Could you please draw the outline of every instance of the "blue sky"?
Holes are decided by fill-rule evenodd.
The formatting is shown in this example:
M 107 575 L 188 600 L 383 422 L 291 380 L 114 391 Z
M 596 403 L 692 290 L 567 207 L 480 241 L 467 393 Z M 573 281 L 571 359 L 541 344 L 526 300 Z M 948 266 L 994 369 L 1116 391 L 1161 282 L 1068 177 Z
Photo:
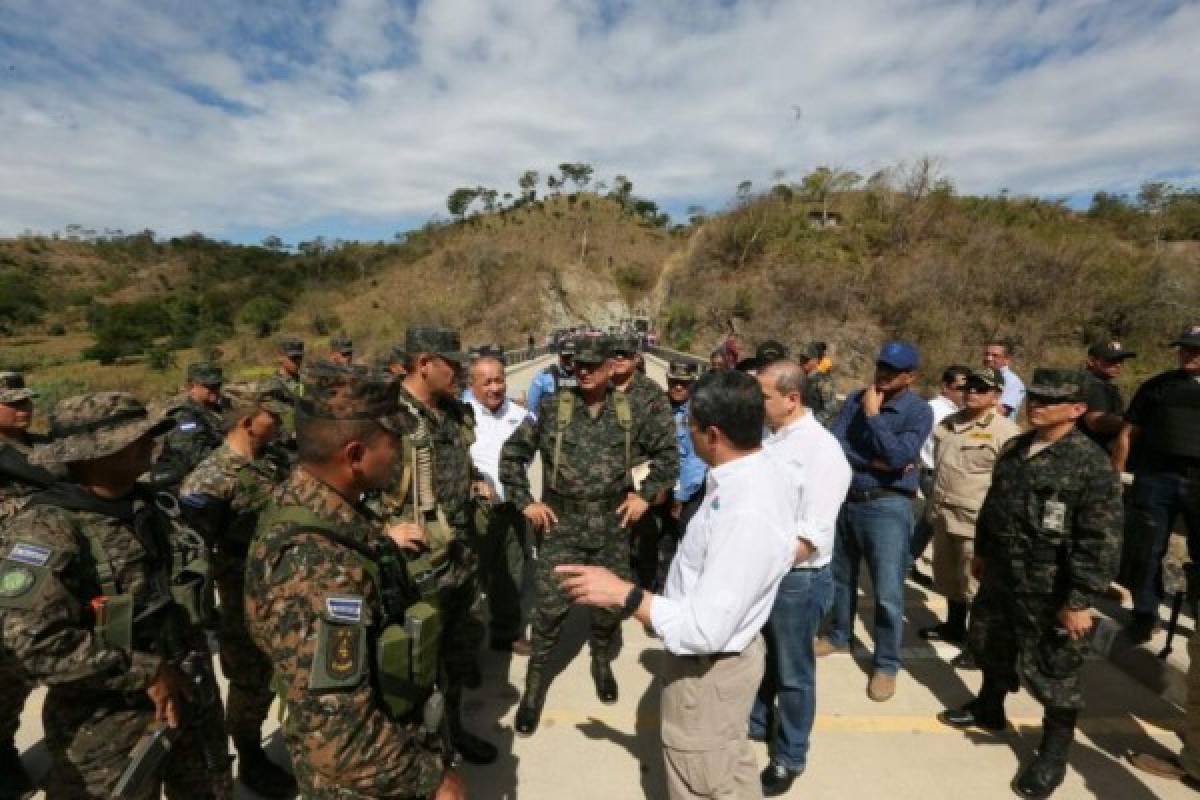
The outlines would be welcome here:
M 841 2 L 674 0 L 496 0 L 289 0 L 141 0 L 5 0 L 0 28 L 0 235 L 61 229 L 67 224 L 175 234 L 193 230 L 246 242 L 274 232 L 290 242 L 313 237 L 380 239 L 445 213 L 445 197 L 456 185 L 482 185 L 513 192 L 519 172 L 580 160 L 594 164 L 598 180 L 629 175 L 637 191 L 680 215 L 689 205 L 722 208 L 744 178 L 766 188 L 777 170 L 793 181 L 821 163 L 853 169 L 865 175 L 930 154 L 961 191 L 1029 193 L 1083 202 L 1097 189 L 1132 192 L 1147 177 L 1200 186 L 1200 70 L 1194 69 L 1200 32 L 1200 4 L 1175 2 L 868 0 Z

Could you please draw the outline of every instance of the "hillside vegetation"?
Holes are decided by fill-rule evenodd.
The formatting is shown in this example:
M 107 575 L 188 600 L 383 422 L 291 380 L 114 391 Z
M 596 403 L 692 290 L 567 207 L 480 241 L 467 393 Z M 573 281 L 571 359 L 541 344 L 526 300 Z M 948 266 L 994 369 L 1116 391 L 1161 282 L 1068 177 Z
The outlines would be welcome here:
M 874 351 L 885 337 L 905 337 L 921 346 L 930 379 L 948 362 L 977 363 L 983 341 L 999 335 L 1015 342 L 1020 373 L 1039 363 L 1079 364 L 1085 344 L 1096 337 L 1116 337 L 1143 353 L 1124 380 L 1129 384 L 1171 362 L 1165 343 L 1184 324 L 1200 318 L 1200 194 L 1148 183 L 1136 199 L 1099 193 L 1086 214 L 1037 198 L 962 196 L 925 160 L 862 180 L 855 174 L 822 167 L 799 182 L 756 193 L 744 182 L 728 209 L 711 214 L 692 208 L 689 224 L 672 226 L 654 202 L 635 197 L 628 178 L 593 185 L 587 164 L 565 164 L 545 179 L 551 194 L 538 198 L 538 173 L 526 171 L 515 194 L 481 187 L 454 189 L 446 201 L 453 218 L 398 235 L 389 244 L 314 240 L 290 248 L 273 236 L 258 246 L 235 246 L 197 234 L 164 240 L 151 233 L 95 235 L 72 225 L 66 237 L 29 235 L 0 242 L 0 368 L 24 368 L 48 400 L 86 389 L 124 388 L 160 398 L 178 388 L 183 365 L 199 357 L 219 357 L 232 374 L 260 374 L 273 359 L 271 340 L 280 333 L 299 335 L 318 356 L 331 335 L 350 334 L 362 359 L 385 353 L 410 324 L 442 323 L 460 328 L 466 342 L 517 346 L 556 327 L 581 323 L 608 325 L 634 313 L 654 316 L 666 345 L 704 355 L 733 328 L 747 349 L 768 336 L 796 346 L 816 338 L 830 343 L 843 388 L 868 376 Z

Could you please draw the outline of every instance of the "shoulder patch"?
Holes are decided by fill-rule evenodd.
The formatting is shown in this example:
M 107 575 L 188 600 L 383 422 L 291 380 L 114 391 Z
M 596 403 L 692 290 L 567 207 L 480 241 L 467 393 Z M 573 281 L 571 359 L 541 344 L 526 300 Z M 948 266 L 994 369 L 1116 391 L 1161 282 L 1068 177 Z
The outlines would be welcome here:
M 37 577 L 32 570 L 27 567 L 16 564 L 11 564 L 0 569 L 0 598 L 11 599 L 23 596 L 33 589 L 37 581 Z
M 349 623 L 361 623 L 363 598 L 356 595 L 334 595 L 327 597 L 325 603 L 328 616 L 333 620 Z
M 39 567 L 46 565 L 53 553 L 51 548 L 24 542 L 16 542 L 7 557 L 8 560 Z

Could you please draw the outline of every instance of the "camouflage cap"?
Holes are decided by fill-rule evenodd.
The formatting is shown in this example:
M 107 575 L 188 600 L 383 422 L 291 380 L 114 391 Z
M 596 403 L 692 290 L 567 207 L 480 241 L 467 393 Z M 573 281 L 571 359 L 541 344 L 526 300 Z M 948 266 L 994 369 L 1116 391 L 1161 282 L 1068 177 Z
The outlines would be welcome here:
M 273 384 L 265 382 L 245 382 L 225 385 L 222 390 L 222 399 L 227 403 L 230 410 L 241 413 L 257 408 L 281 415 L 290 410 L 291 406 L 289 399 L 278 390 Z
M 1032 380 L 1027 390 L 1029 397 L 1036 400 L 1043 400 L 1051 402 L 1082 402 L 1086 400 L 1087 375 L 1082 370 L 1066 368 L 1036 368 Z
M 39 465 L 95 460 L 118 452 L 146 436 L 157 436 L 167 433 L 174 425 L 174 420 L 158 415 L 150 415 L 145 405 L 131 394 L 123 392 L 102 392 L 71 397 L 59 402 L 50 416 L 51 443 L 35 448 L 29 459 L 31 463 Z
M 278 345 L 278 351 L 292 359 L 303 358 L 305 351 L 305 346 L 303 341 L 294 337 L 286 337 L 279 340 Z
M 219 386 L 224 382 L 222 367 L 211 362 L 195 362 L 188 365 L 186 372 L 186 379 L 189 384 L 199 384 L 207 386 Z
M 666 376 L 668 381 L 673 382 L 691 382 L 697 380 L 699 370 L 698 365 L 692 362 L 680 360 L 673 360 L 669 362 Z
M 978 367 L 970 370 L 967 374 L 967 378 L 968 382 L 980 383 L 985 385 L 991 389 L 1003 389 L 1005 382 L 1003 373 L 990 367 Z
M 640 350 L 640 337 L 632 335 L 619 335 L 611 338 L 611 349 L 614 354 L 618 353 L 637 354 Z
M 461 364 L 467 361 L 467 356 L 462 350 L 461 341 L 458 332 L 452 329 L 440 327 L 413 327 L 406 331 L 405 350 L 410 353 L 432 353 L 454 363 Z
M 800 349 L 797 354 L 798 360 L 802 363 L 812 359 L 820 359 L 824 354 L 825 348 L 821 342 L 809 342 Z
M 354 351 L 353 339 L 346 337 L 339 336 L 331 338 L 330 343 L 330 350 L 345 356 L 352 356 Z
M 608 360 L 612 355 L 612 343 L 610 337 L 603 335 L 582 337 L 576 344 L 575 360 L 577 363 L 598 364 Z
M 386 429 L 399 434 L 405 433 L 415 428 L 415 420 L 397 404 L 399 384 L 391 375 L 324 362 L 306 370 L 303 376 L 303 395 L 296 400 L 296 410 L 303 416 L 335 420 L 372 419 Z
M 38 397 L 36 392 L 26 386 L 23 373 L 15 371 L 0 372 L 0 404 L 11 404 L 18 403 Z

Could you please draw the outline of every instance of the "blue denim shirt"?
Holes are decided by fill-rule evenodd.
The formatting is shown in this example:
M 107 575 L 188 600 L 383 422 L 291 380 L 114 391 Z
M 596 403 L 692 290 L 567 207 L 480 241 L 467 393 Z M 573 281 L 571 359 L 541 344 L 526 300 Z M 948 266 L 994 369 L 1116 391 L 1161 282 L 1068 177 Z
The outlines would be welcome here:
M 533 378 L 527 396 L 527 409 L 533 417 L 537 416 L 541 399 L 545 395 L 554 393 L 555 389 L 554 377 L 547 370 L 542 370 Z
M 931 432 L 933 424 L 932 411 L 928 403 L 910 389 L 885 402 L 878 415 L 868 418 L 862 410 L 862 390 L 849 395 L 830 430 L 840 443 L 853 470 L 851 489 L 866 490 L 886 487 L 916 492 L 918 483 L 920 448 Z M 868 464 L 877 459 L 885 463 L 891 468 L 887 471 L 873 469 Z
M 674 499 L 682 503 L 694 497 L 703 487 L 707 471 L 707 464 L 696 455 L 688 424 L 688 404 L 684 403 L 671 408 L 676 428 L 676 437 L 680 454 L 680 473 L 678 482 L 674 491 Z

